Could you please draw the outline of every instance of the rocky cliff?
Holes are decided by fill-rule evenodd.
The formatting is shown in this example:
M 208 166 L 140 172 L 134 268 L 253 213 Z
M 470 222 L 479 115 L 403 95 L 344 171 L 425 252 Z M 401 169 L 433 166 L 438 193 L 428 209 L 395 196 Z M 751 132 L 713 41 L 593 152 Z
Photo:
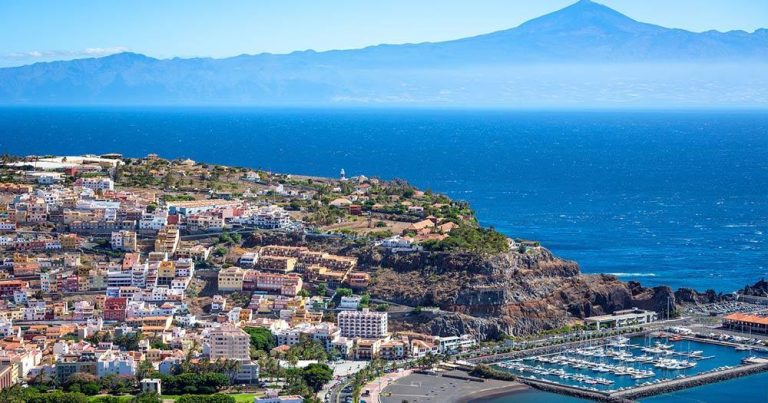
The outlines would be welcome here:
M 613 276 L 603 275 L 582 275 L 576 262 L 559 259 L 545 248 L 529 249 L 526 253 L 512 252 L 490 256 L 465 253 L 438 253 L 432 252 L 390 253 L 374 248 L 367 248 L 359 254 L 361 265 L 371 268 L 374 273 L 374 282 L 370 290 L 374 297 L 412 306 L 437 306 L 443 312 L 406 320 L 402 325 L 412 330 L 423 330 L 441 334 L 457 334 L 467 330 L 481 337 L 495 337 L 501 333 L 520 335 L 566 326 L 588 316 L 610 313 L 616 310 L 638 307 L 665 313 L 668 307 L 675 308 L 675 294 L 667 287 L 645 288 L 636 283 L 623 283 Z
M 739 293 L 743 295 L 751 296 L 764 297 L 768 297 L 768 283 L 765 279 L 761 279 L 753 285 L 749 285 L 744 287 Z
M 584 275 L 580 271 L 577 263 L 561 259 L 542 247 L 528 249 L 524 254 L 517 251 L 493 255 L 453 252 L 426 252 L 392 253 L 363 242 L 356 242 L 340 237 L 311 237 L 298 234 L 277 236 L 264 233 L 256 233 L 245 242 L 249 246 L 280 244 L 310 247 L 344 255 L 357 256 L 360 268 L 372 274 L 373 282 L 369 292 L 373 297 L 408 306 L 439 307 L 438 311 L 425 311 L 420 314 L 399 317 L 390 324 L 393 330 L 411 330 L 443 335 L 472 333 L 483 339 L 499 337 L 503 334 L 522 335 L 558 328 L 578 322 L 585 317 L 610 313 L 616 310 L 638 307 L 656 311 L 663 316 L 667 316 L 667 309 L 674 311 L 676 296 L 669 287 L 646 288 L 635 282 L 625 283 L 610 275 Z

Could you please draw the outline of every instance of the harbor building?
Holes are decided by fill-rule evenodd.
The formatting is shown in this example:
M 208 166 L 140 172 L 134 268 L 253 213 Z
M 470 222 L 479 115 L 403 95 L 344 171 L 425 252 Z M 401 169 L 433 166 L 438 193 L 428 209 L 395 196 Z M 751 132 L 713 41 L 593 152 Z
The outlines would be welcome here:
M 768 316 L 763 316 L 741 313 L 733 313 L 723 317 L 723 327 L 737 331 L 744 332 L 751 332 L 768 334 Z
M 620 310 L 616 311 L 608 315 L 593 316 L 585 319 L 585 323 L 587 327 L 595 330 L 599 330 L 605 328 L 616 328 L 641 325 L 653 322 L 657 320 L 658 316 L 656 312 L 632 308 L 634 309 Z

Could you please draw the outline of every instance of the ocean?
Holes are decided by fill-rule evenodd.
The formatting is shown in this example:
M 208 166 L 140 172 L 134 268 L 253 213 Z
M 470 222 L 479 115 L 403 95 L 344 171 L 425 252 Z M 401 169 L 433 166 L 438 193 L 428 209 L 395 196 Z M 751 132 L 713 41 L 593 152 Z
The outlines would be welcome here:
M 341 110 L 214 108 L 27 108 L 0 108 L 0 152 L 16 154 L 72 154 L 116 152 L 135 157 L 156 153 L 163 157 L 186 157 L 199 161 L 310 175 L 336 176 L 343 167 L 348 174 L 407 179 L 411 183 L 469 201 L 476 209 L 480 222 L 513 237 L 539 240 L 560 256 L 578 261 L 586 273 L 610 273 L 651 286 L 663 284 L 731 292 L 768 275 L 768 114 L 758 111 L 555 111 L 345 109 Z

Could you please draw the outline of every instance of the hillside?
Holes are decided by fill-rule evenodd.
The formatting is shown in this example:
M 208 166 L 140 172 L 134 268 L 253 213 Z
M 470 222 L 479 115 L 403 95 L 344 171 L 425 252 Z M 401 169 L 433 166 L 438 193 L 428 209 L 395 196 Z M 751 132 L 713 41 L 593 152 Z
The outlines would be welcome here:
M 505 253 L 489 255 L 469 253 L 387 253 L 372 248 L 363 254 L 361 262 L 375 269 L 374 282 L 370 290 L 372 296 L 412 306 L 434 306 L 453 314 L 433 317 L 411 318 L 404 324 L 418 330 L 442 334 L 477 333 L 484 337 L 495 337 L 500 334 L 525 335 L 575 324 L 587 316 L 606 314 L 617 310 L 639 307 L 666 313 L 668 299 L 674 307 L 675 296 L 669 287 L 646 288 L 620 281 L 614 276 L 581 274 L 577 263 L 560 259 L 544 248 L 536 247 L 523 252 L 515 250 Z

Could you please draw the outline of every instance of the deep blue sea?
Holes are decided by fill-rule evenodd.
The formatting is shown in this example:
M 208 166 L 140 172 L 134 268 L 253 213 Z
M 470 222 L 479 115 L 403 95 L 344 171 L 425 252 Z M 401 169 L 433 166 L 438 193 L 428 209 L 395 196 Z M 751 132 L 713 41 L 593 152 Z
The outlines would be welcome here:
M 560 256 L 578 261 L 585 273 L 615 273 L 623 279 L 636 279 L 647 285 L 668 284 L 729 292 L 768 275 L 768 116 L 766 112 L 693 111 L 583 112 L 563 111 L 353 110 L 198 108 L 100 108 L 0 108 L 0 152 L 18 154 L 71 154 L 118 152 L 130 157 L 156 153 L 164 157 L 188 157 L 194 160 L 304 174 L 334 176 L 343 168 L 348 174 L 407 179 L 414 184 L 472 202 L 482 224 L 491 225 L 513 237 L 537 239 Z

